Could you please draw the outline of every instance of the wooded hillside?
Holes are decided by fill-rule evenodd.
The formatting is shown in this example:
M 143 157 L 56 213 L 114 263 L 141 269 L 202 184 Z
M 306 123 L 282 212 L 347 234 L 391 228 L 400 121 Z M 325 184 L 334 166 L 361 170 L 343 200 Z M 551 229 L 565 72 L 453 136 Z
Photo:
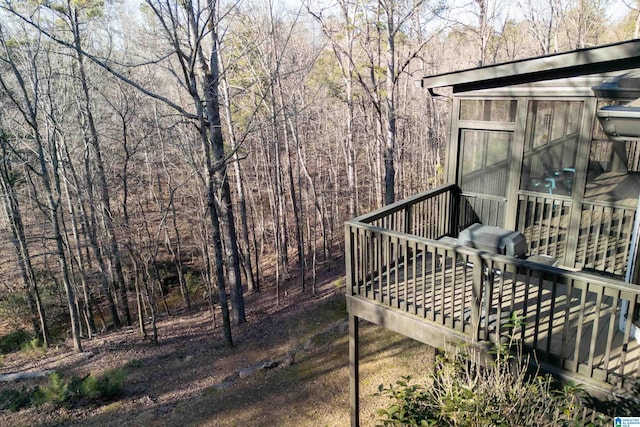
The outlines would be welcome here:
M 74 0 L 0 1 L 0 314 L 7 328 L 29 327 L 46 346 L 69 331 L 76 351 L 82 351 L 82 340 L 105 328 L 134 324 L 157 341 L 157 317 L 204 302 L 220 313 L 225 341 L 232 345 L 232 326 L 246 322 L 243 293 L 261 290 L 285 298 L 291 286 L 313 292 L 317 270 L 341 257 L 344 220 L 442 183 L 447 99 L 434 99 L 414 84 L 421 76 L 619 41 L 638 37 L 640 2 L 597 0 L 476 0 L 457 7 L 454 2 L 389 0 L 320 2 L 131 0 L 123 1 Z

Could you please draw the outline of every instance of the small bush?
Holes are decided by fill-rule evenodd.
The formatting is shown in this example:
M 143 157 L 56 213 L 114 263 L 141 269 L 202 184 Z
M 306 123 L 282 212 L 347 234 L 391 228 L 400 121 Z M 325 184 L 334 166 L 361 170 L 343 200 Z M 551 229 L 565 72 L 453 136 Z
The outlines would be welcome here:
M 71 378 L 70 382 L 68 383 L 70 396 L 69 401 L 73 400 L 74 405 L 80 403 L 80 404 L 99 399 L 100 397 L 97 387 L 98 378 L 94 377 L 89 374 L 83 377 L 79 377 L 75 376 Z
M 0 411 L 8 410 L 14 412 L 16 412 L 25 407 L 29 406 L 33 403 L 33 399 L 35 390 L 28 390 L 23 387 L 22 390 L 17 390 L 9 389 L 0 391 Z
M 64 380 L 60 374 L 56 372 L 48 376 L 49 380 L 46 385 L 28 390 L 24 388 L 20 390 L 3 390 L 0 394 L 0 410 L 7 410 L 16 411 L 32 405 L 39 406 L 45 404 L 52 404 L 56 406 L 70 406 L 94 402 L 113 400 L 121 394 L 126 374 L 124 369 L 118 368 L 106 372 L 98 377 L 88 375 L 82 378 L 74 377 L 69 381 Z
M 121 368 L 117 368 L 106 372 L 103 376 L 99 377 L 96 386 L 97 391 L 100 398 L 108 400 L 114 399 L 122 393 L 122 389 L 126 376 L 125 370 Z
M 46 385 L 42 386 L 36 394 L 36 404 L 51 403 L 55 405 L 62 405 L 68 402 L 71 396 L 69 385 L 66 381 L 64 381 L 60 374 L 56 372 L 49 375 L 49 381 Z
M 112 400 L 119 396 L 122 392 L 122 388 L 126 375 L 125 370 L 121 368 L 117 368 L 106 372 L 99 377 L 88 375 L 82 378 L 74 377 L 69 384 L 69 388 L 71 393 L 70 400 L 76 401 L 81 400 L 95 401 L 106 400 Z
M 34 337 L 29 340 L 29 341 L 22 344 L 19 350 L 27 356 L 35 358 L 42 356 L 46 351 L 41 342 L 38 338 Z
M 22 348 L 22 346 L 31 341 L 34 337 L 29 333 L 22 329 L 17 329 L 4 336 L 0 337 L 0 354 L 7 354 L 18 351 Z
M 408 384 L 411 379 L 409 376 L 403 378 L 387 388 L 380 385 L 378 395 L 385 395 L 395 401 L 390 407 L 377 410 L 378 416 L 384 417 L 382 421 L 384 426 L 417 426 L 424 427 L 436 425 L 437 410 L 430 401 L 430 397 L 426 387 L 419 384 Z
M 380 386 L 377 394 L 389 397 L 392 401 L 391 406 L 377 410 L 383 426 L 550 426 L 582 426 L 581 416 L 586 393 L 578 386 L 568 385 L 558 391 L 551 376 L 530 375 L 528 371 L 528 361 L 517 347 L 515 357 L 509 350 L 516 342 L 512 340 L 507 346 L 496 348 L 494 361 L 485 368 L 461 354 L 450 360 L 442 356 L 437 358 L 429 384 L 410 384 L 410 377 L 405 377 L 388 387 Z M 598 420 L 590 426 L 607 425 L 604 421 Z M 519 319 L 514 319 L 515 326 Z
M 377 410 L 383 426 L 550 426 L 581 426 L 582 400 L 584 394 L 581 389 L 575 386 L 569 386 L 559 392 L 553 390 L 553 382 L 549 376 L 536 376 L 527 380 L 521 372 L 512 373 L 493 366 L 486 369 L 466 368 L 458 363 L 439 359 L 433 378 L 433 384 L 410 384 L 410 378 L 406 377 L 387 388 L 381 386 L 378 395 L 386 395 L 394 401 L 389 407 Z M 592 426 L 605 424 L 591 423 Z

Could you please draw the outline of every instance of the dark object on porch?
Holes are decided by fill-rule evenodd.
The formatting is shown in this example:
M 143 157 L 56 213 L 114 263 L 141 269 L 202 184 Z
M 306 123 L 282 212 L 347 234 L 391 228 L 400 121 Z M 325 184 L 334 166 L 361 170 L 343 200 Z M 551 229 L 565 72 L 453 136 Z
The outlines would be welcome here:
M 523 234 L 519 232 L 476 223 L 461 231 L 458 237 L 459 242 L 463 245 L 490 252 L 521 258 L 525 257 L 527 250 L 527 243 Z

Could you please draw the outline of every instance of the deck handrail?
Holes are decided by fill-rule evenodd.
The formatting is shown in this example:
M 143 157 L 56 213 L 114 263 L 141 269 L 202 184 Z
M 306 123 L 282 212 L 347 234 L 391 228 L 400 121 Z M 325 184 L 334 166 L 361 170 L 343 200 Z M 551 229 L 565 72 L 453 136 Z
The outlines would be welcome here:
M 509 263 L 519 267 L 528 268 L 533 268 L 539 271 L 552 274 L 561 274 L 568 279 L 605 286 L 613 290 L 624 292 L 628 292 L 640 295 L 640 285 L 629 283 L 614 277 L 608 277 L 578 270 L 566 269 L 560 266 L 554 266 L 542 264 L 522 259 L 489 252 L 468 246 L 458 245 L 445 241 L 435 240 L 396 231 L 354 220 L 344 223 L 350 227 L 355 227 L 367 230 L 373 233 L 385 234 L 400 239 L 427 244 L 444 249 L 453 249 L 458 253 L 472 257 L 476 256 L 486 261 Z
M 423 201 L 445 193 L 453 190 L 457 190 L 457 186 L 454 184 L 445 184 L 426 191 L 379 208 L 375 210 L 359 216 L 347 222 L 350 223 L 357 223 L 368 224 L 384 217 L 403 210 L 410 206 Z

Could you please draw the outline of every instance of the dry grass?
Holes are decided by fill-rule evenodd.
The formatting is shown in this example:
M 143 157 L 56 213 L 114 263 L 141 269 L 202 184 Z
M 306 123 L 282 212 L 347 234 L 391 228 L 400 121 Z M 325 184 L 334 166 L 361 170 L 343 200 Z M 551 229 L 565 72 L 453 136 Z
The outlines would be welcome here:
M 161 424 L 173 426 L 195 425 L 218 426 L 275 426 L 288 427 L 311 426 L 348 426 L 350 422 L 349 413 L 348 336 L 341 334 L 329 342 L 314 349 L 303 357 L 299 362 L 286 368 L 262 371 L 225 390 L 208 389 L 203 396 L 181 402 L 172 413 L 162 420 Z M 433 350 L 382 328 L 372 326 L 364 328 L 361 335 L 362 411 L 362 426 L 374 426 L 377 420 L 376 409 L 388 404 L 388 399 L 374 396 L 379 384 L 395 382 L 402 375 L 410 374 L 420 376 L 430 371 L 433 361 Z

